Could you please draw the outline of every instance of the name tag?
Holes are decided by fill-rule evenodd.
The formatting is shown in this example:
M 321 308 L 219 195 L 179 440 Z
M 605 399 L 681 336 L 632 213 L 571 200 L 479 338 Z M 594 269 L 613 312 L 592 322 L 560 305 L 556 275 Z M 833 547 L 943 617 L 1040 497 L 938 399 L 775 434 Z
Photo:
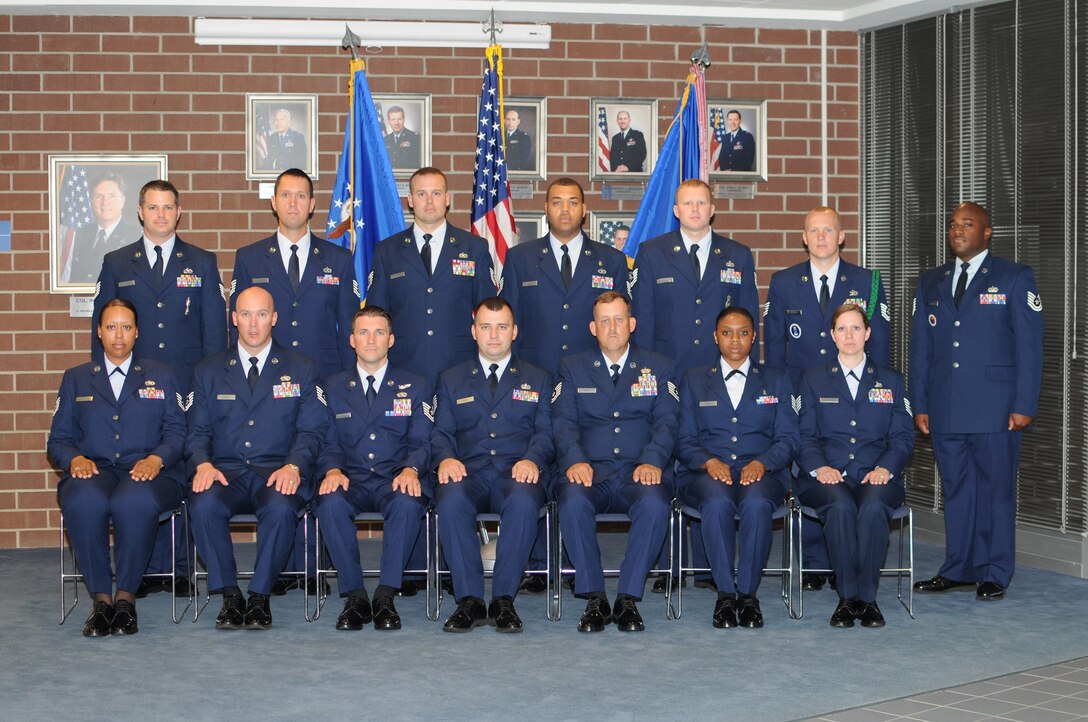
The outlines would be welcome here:
M 180 274 L 176 280 L 176 287 L 191 288 L 197 288 L 202 287 L 202 279 L 200 276 L 193 274 Z
M 459 405 L 474 402 L 474 396 L 460 398 L 456 400 L 456 404 Z
M 412 411 L 411 404 L 411 399 L 406 398 L 402 399 L 393 399 L 393 409 L 385 411 L 385 416 L 390 417 L 404 417 L 411 416 Z
M 323 274 L 325 275 L 318 276 L 316 280 L 318 284 L 323 285 L 340 285 L 340 278 L 329 274 Z
M 1006 294 L 1000 293 L 984 293 L 979 295 L 979 303 L 982 305 L 1006 305 Z
M 165 393 L 163 389 L 157 388 L 140 388 L 138 391 L 139 398 L 145 399 L 164 400 L 165 398 Z
M 353 413 L 349 412 L 345 412 L 345 413 L 336 414 L 335 417 L 336 420 L 351 418 Z
M 93 401 L 93 395 L 89 396 L 78 396 L 75 398 L 75 402 L 89 402 Z
M 835 404 L 839 403 L 839 397 L 819 397 L 819 403 L 824 404 Z
M 716 400 L 711 400 L 707 401 L 699 401 L 699 407 L 717 407 L 718 403 Z
M 252 281 L 253 284 L 265 284 L 269 283 L 269 277 L 261 277 L 259 278 L 253 278 Z
M 300 384 L 289 382 L 273 385 L 273 396 L 275 399 L 286 398 L 300 397 L 301 393 Z
M 720 273 L 720 279 L 722 283 L 738 284 L 742 284 L 742 273 L 734 269 L 726 269 L 722 269 Z
M 475 273 L 476 265 L 475 261 L 460 259 L 452 259 L 452 271 L 454 275 L 463 276 L 474 277 Z
M 392 274 L 389 276 L 389 280 L 393 280 L 399 278 L 401 278 L 405 276 L 405 272 L 399 272 Z
M 135 286 L 135 280 L 129 280 L 127 281 L 122 281 L 117 284 L 118 287 L 128 287 Z
M 673 277 L 664 277 L 656 279 L 657 284 L 671 283 L 675 282 Z
M 755 403 L 758 405 L 771 405 L 780 403 L 778 397 L 771 395 L 766 395 L 755 398 Z
M 235 394 L 217 394 L 216 399 L 217 400 L 233 401 L 237 399 Z
M 797 309 L 787 309 L 786 312 L 787 315 L 803 315 L 803 310 Z
M 894 399 L 893 390 L 886 388 L 874 388 L 869 390 L 868 395 L 869 403 L 890 404 L 894 403 Z
M 514 389 L 512 392 L 512 398 L 516 401 L 523 401 L 533 403 L 539 403 L 539 392 L 522 389 Z
M 575 390 L 580 394 L 595 394 L 598 390 L 594 387 L 579 387 Z
M 657 396 L 658 392 L 656 377 L 651 374 L 643 374 L 638 377 L 638 382 L 631 385 L 631 397 L 638 397 Z
M 599 289 L 605 289 L 609 290 L 613 289 L 614 282 L 612 277 L 594 275 L 592 278 L 592 288 Z
M 530 281 L 523 281 L 521 284 L 522 287 L 534 287 L 538 286 L 538 281 L 534 280 Z

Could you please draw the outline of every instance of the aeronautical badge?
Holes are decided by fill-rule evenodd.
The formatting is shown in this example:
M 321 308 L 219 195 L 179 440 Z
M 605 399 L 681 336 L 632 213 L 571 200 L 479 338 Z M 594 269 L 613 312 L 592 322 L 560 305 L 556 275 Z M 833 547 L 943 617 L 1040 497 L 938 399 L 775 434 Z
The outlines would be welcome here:
M 390 417 L 406 417 L 411 416 L 412 410 L 411 403 L 411 399 L 405 398 L 395 398 L 393 401 L 393 409 L 385 411 L 385 416 Z
M 531 403 L 539 403 L 539 392 L 532 391 L 530 386 L 528 384 L 524 384 L 519 388 L 512 390 L 512 399 L 516 401 L 523 401 Z
M 1041 312 L 1043 307 L 1041 298 L 1042 297 L 1030 290 L 1027 293 L 1027 302 L 1028 308 L 1036 312 Z
M 560 396 L 562 391 L 562 381 L 559 381 L 553 389 L 553 393 L 551 397 L 551 403 L 555 403 Z
M 296 383 L 287 382 L 273 385 L 273 396 L 275 399 L 301 397 L 301 392 L 300 385 Z
M 720 276 L 720 281 L 723 283 L 738 284 L 742 284 L 742 273 L 732 268 L 727 268 L 725 269 L 721 269 Z
M 679 402 L 679 398 L 678 389 L 676 385 L 673 381 L 667 381 L 667 388 L 669 395 Z
M 930 313 L 928 317 L 928 321 L 931 327 L 935 327 L 937 324 L 937 319 L 935 315 L 935 314 Z
M 802 400 L 800 395 L 791 395 L 791 405 L 795 413 L 795 414 L 799 415 L 801 410 L 802 404 Z
M 476 265 L 474 261 L 461 259 L 452 259 L 452 271 L 454 275 L 458 276 L 475 277 Z
M 613 278 L 607 276 L 597 275 L 592 275 L 591 287 L 595 289 L 599 289 L 612 290 L 614 285 Z
M 639 268 L 634 268 L 629 275 L 629 278 L 627 284 L 627 290 L 628 296 L 631 296 L 633 292 L 633 289 L 638 279 Z
M 150 387 L 138 389 L 138 397 L 144 399 L 161 400 L 165 400 L 165 393 L 163 389 Z
M 893 391 L 891 389 L 874 387 L 868 391 L 868 399 L 870 403 L 885 404 L 890 404 L 894 403 Z
M 497 290 L 498 293 L 501 293 L 504 285 L 504 280 L 498 273 L 496 269 L 493 266 L 490 270 L 490 276 L 493 284 Z
M 779 400 L 777 396 L 772 395 L 764 393 L 755 399 L 755 403 L 758 405 L 769 405 L 778 404 Z
M 399 392 L 396 394 L 396 398 L 407 398 L 408 396 L 407 392 Z
M 789 332 L 791 337 L 795 339 L 799 339 L 802 335 L 802 331 L 801 326 L 797 323 L 792 323 L 789 328 Z
M 437 394 L 432 397 L 431 403 L 423 402 L 422 405 L 422 409 L 425 416 L 433 423 L 435 418 L 435 413 L 437 405 Z
M 398 390 L 402 390 L 410 388 L 412 385 L 412 383 L 407 383 L 403 384 L 398 384 L 397 386 Z
M 631 397 L 652 397 L 658 395 L 657 379 L 648 368 L 643 368 L 640 373 L 637 382 L 631 385 Z

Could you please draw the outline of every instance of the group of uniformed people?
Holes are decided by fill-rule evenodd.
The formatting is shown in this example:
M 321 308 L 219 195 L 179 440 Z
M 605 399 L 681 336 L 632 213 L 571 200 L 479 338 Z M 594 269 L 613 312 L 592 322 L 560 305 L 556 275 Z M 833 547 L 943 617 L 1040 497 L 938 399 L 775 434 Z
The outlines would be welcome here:
M 674 209 L 681 229 L 643 243 L 631 271 L 624 254 L 584 235 L 584 189 L 573 178 L 557 178 L 547 189 L 548 236 L 512 246 L 497 277 L 485 241 L 446 223 L 450 194 L 442 171 L 423 167 L 410 178 L 408 202 L 416 222 L 377 245 L 363 309 L 350 254 L 308 230 L 315 203 L 310 177 L 294 168 L 279 175 L 271 203 L 278 232 L 238 251 L 229 294 L 221 285 L 214 255 L 184 243 L 175 233 L 181 211 L 177 190 L 167 181 L 151 181 L 140 192 L 141 239 L 105 256 L 96 293 L 92 361 L 65 373 L 54 414 L 48 452 L 63 474 L 57 493 L 94 605 L 84 635 L 131 634 L 138 630 L 134 599 L 150 590 L 142 574 L 170 567 L 156 519 L 188 498 L 196 547 L 208 570 L 210 589 L 224 597 L 216 628 L 268 628 L 272 622 L 269 598 L 289 588 L 278 576 L 300 555 L 299 520 L 308 504 L 318 519 L 344 602 L 337 629 L 400 629 L 394 596 L 415 592 L 405 570 L 420 567 L 422 519 L 431 500 L 457 607 L 443 628 L 456 633 L 489 623 L 502 633 L 522 631 L 514 599 L 536 585 L 525 573 L 542 547 L 541 508 L 554 498 L 578 596 L 587 600 L 579 631 L 644 629 L 636 604 L 665 547 L 672 498 L 700 511 L 692 532 L 696 556 L 705 554 L 718 595 L 712 619 L 714 627 L 763 626 L 756 590 L 770 547 L 772 515 L 790 490 L 818 515 L 805 566 L 832 569 L 840 600 L 832 626 L 883 626 L 875 595 L 892 513 L 903 501 L 903 471 L 912 450 L 911 408 L 901 376 L 887 367 L 890 315 L 879 276 L 839 258 L 845 235 L 836 211 L 822 206 L 807 214 L 803 238 L 809 260 L 773 275 L 763 316 L 765 366 L 757 362 L 758 294 L 751 250 L 710 230 L 714 209 L 710 188 L 696 179 L 679 185 Z M 1018 356 L 1003 365 L 976 353 L 1022 331 L 1041 335 L 1041 306 L 1029 269 L 986 256 L 990 219 L 980 207 L 964 203 L 955 212 L 948 237 L 964 268 L 931 271 L 920 282 L 912 347 L 916 425 L 933 436 L 948 495 L 948 516 L 968 515 L 973 525 L 949 535 L 948 562 L 923 592 L 977 585 L 980 598 L 1000 598 L 1011 577 L 1009 508 L 989 508 L 999 445 L 1013 446 L 1036 411 L 1040 344 L 1008 343 Z M 625 512 L 632 522 L 614 604 L 606 596 L 594 515 Z M 375 510 L 385 518 L 379 583 L 371 600 L 363 582 L 354 517 Z M 257 515 L 256 561 L 245 599 L 239 586 L 228 522 L 237 514 Z M 957 377 L 993 412 L 1009 414 L 1008 430 L 961 428 Z M 476 516 L 484 511 L 501 515 L 490 602 L 486 604 Z M 108 530 L 114 524 L 117 576 L 110 570 Z M 233 329 L 229 346 L 225 322 L 228 300 Z M 995 390 L 1016 381 L 1015 395 Z

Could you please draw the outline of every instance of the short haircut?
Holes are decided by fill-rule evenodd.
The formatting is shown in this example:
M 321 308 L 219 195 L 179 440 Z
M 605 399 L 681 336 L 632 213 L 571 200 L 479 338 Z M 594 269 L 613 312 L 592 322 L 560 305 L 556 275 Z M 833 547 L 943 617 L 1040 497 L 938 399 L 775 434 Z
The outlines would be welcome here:
M 548 186 L 546 194 L 546 198 L 550 198 L 552 190 L 555 186 L 574 187 L 578 188 L 581 201 L 584 202 L 584 190 L 578 181 L 570 177 L 564 176 L 551 182 Z
M 726 114 L 727 117 L 732 114 L 736 114 L 738 117 L 742 119 L 742 115 L 740 111 L 735 109 L 730 109 Z
M 275 182 L 274 190 L 277 194 L 281 179 L 288 177 L 298 178 L 306 181 L 308 188 L 310 198 L 314 196 L 312 180 L 308 174 L 302 170 L 297 168 L 290 168 L 280 173 Z
M 102 319 L 107 309 L 114 307 L 120 307 L 129 310 L 133 316 L 135 325 L 138 327 L 138 314 L 135 305 L 126 299 L 118 298 L 113 298 L 104 304 L 100 313 L 98 324 L 100 328 L 102 324 Z
M 274 111 L 274 115 L 282 113 L 286 115 L 290 120 L 291 116 L 291 111 L 286 108 L 279 108 Z
M 474 318 L 481 309 L 485 309 L 496 312 L 505 309 L 510 311 L 512 317 L 516 316 L 510 303 L 504 298 L 496 296 L 492 296 L 484 299 L 473 309 L 473 314 Z
M 969 201 L 964 201 L 957 205 L 957 209 L 964 206 L 972 208 L 983 216 L 985 224 L 984 228 L 992 228 L 990 215 L 987 209 L 977 202 Z
M 617 233 L 621 231 L 626 231 L 630 232 L 630 227 L 622 223 L 616 226 L 615 232 Z
M 141 189 L 139 193 L 139 204 L 143 205 L 146 194 L 150 191 L 170 192 L 173 196 L 175 205 L 180 204 L 180 197 L 177 189 L 172 183 L 166 180 L 159 179 L 147 182 Z
M 623 293 L 613 290 L 607 290 L 598 295 L 593 304 L 594 308 L 599 305 L 611 303 L 617 300 L 622 300 L 626 306 L 629 316 L 632 312 L 632 305 L 630 299 Z
M 386 117 L 388 118 L 391 114 L 395 113 L 399 113 L 403 115 L 405 114 L 404 109 L 398 105 L 394 105 L 389 107 L 386 111 Z
M 119 175 L 113 172 L 106 172 L 95 177 L 92 181 L 90 188 L 92 192 L 101 184 L 104 182 L 111 181 L 117 185 L 121 194 L 126 196 L 126 187 L 124 179 Z
M 859 305 L 855 303 L 844 303 L 835 309 L 831 321 L 830 327 L 833 331 L 839 318 L 843 315 L 852 311 L 858 312 L 861 316 L 863 320 L 863 324 L 866 329 L 870 329 L 870 320 L 865 310 Z
M 811 209 L 806 215 L 806 226 L 805 230 L 807 231 L 807 218 L 813 214 L 828 213 L 832 214 L 841 229 L 842 225 L 842 221 L 841 216 L 837 210 L 828 206 L 818 206 Z
M 755 320 L 750 312 L 745 308 L 737 306 L 727 306 L 720 311 L 716 318 L 715 325 L 715 329 L 725 317 L 731 314 L 735 314 L 743 316 L 747 320 L 754 330 L 756 330 Z
M 440 169 L 430 166 L 425 166 L 415 171 L 411 176 L 409 180 L 409 186 L 410 192 L 414 184 L 415 178 L 430 175 L 435 175 L 441 177 L 448 191 L 449 186 L 447 177 Z
M 390 313 L 382 307 L 377 305 L 366 305 L 355 313 L 352 320 L 352 332 L 354 332 L 354 324 L 357 319 L 365 317 L 380 317 L 385 319 L 392 333 L 393 323 Z
M 686 188 L 700 188 L 706 190 L 707 194 L 711 201 L 714 200 L 712 188 L 705 182 L 697 178 L 692 178 L 682 182 L 677 188 L 675 198 L 678 199 L 681 191 Z

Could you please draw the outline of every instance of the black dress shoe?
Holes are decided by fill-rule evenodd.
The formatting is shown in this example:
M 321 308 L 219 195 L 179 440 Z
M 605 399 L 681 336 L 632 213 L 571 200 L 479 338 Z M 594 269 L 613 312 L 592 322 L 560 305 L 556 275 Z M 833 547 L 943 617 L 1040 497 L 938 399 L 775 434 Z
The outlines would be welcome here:
M 265 595 L 253 592 L 250 592 L 246 608 L 244 619 L 244 625 L 246 629 L 269 629 L 272 625 L 272 617 L 270 607 L 269 597 Z
M 967 591 L 976 585 L 972 582 L 965 582 L 952 580 L 936 574 L 932 579 L 920 581 L 914 584 L 914 591 L 924 593 L 940 593 L 953 590 L 958 591 Z
M 711 577 L 706 577 L 704 578 L 697 578 L 694 582 L 694 588 L 710 589 L 716 592 L 719 590 Z
M 346 600 L 342 611 L 336 621 L 336 629 L 356 631 L 361 630 L 365 624 L 370 623 L 374 617 L 369 599 L 362 596 L 349 596 Z
M 852 628 L 854 625 L 854 620 L 856 616 L 856 606 L 853 599 L 840 599 L 836 608 L 830 620 L 830 626 L 838 628 Z
M 837 591 L 837 575 L 834 573 L 828 576 L 828 584 L 831 590 Z
M 826 580 L 824 576 L 816 573 L 806 573 L 802 575 L 802 581 L 801 586 L 804 591 L 811 591 L 813 592 L 822 590 Z
M 400 588 L 397 592 L 399 596 L 406 597 L 412 597 L 417 595 L 419 591 L 424 591 L 426 588 L 426 581 L 417 579 L 404 579 Z
M 976 595 L 976 599 L 980 600 L 993 601 L 999 600 L 1004 598 L 1007 590 L 994 582 L 982 582 L 977 585 Z
M 515 610 L 512 596 L 502 596 L 494 599 L 490 603 L 488 611 L 489 623 L 496 627 L 496 631 L 502 633 L 519 633 L 523 631 L 522 621 Z
M 289 591 L 303 588 L 302 576 L 291 576 L 289 577 L 281 577 L 274 583 L 270 593 L 271 596 L 283 596 Z M 309 579 L 306 583 L 307 594 L 313 596 L 317 595 L 317 584 L 315 579 Z M 330 593 L 331 588 L 328 582 L 323 582 L 323 591 L 326 596 Z
M 114 607 L 114 614 L 111 623 L 111 633 L 117 635 L 130 635 L 135 634 L 139 631 L 137 621 L 137 616 L 135 606 L 133 603 L 126 600 L 116 600 Z
M 383 631 L 398 630 L 402 627 L 400 617 L 395 607 L 393 598 L 386 596 L 379 596 L 374 599 L 373 608 L 374 612 L 373 619 L 375 629 Z
M 96 601 L 92 609 L 91 613 L 86 620 L 82 632 L 84 637 L 92 637 L 107 636 L 111 634 L 112 626 L 112 621 L 114 614 L 114 608 L 110 603 L 103 601 Z
M 146 598 L 149 594 L 161 592 L 169 588 L 169 579 L 165 579 L 165 587 L 163 578 L 155 577 L 143 576 L 134 594 L 137 599 Z
M 636 600 L 629 598 L 617 598 L 612 613 L 612 617 L 617 626 L 620 631 L 627 632 L 644 631 L 644 624 L 636 605 Z
M 750 628 L 761 628 L 763 625 L 763 620 L 758 599 L 750 595 L 740 595 L 737 600 L 738 612 L 738 621 L 740 626 Z
M 458 633 L 470 632 L 473 628 L 488 624 L 488 618 L 487 609 L 481 600 L 473 597 L 465 597 L 459 602 L 456 611 L 446 620 L 442 631 Z
M 173 588 L 174 596 L 179 598 L 191 596 L 192 592 L 192 585 L 189 578 L 184 576 L 178 576 L 172 587 L 170 579 L 165 580 L 164 591 L 168 592 Z
M 885 626 L 885 621 L 876 601 L 865 603 L 860 603 L 860 607 L 856 615 L 862 627 L 881 627 Z
M 217 617 L 215 624 L 216 629 L 229 630 L 243 629 L 245 624 L 244 601 L 240 593 L 228 593 L 223 595 L 223 601 L 220 613 Z
M 519 586 L 519 593 L 534 595 L 544 594 L 547 590 L 547 581 L 544 575 L 540 574 L 525 574 Z
M 738 621 L 736 607 L 736 599 L 732 596 L 719 598 L 716 602 L 712 617 L 712 623 L 714 628 L 732 628 L 738 626 Z
M 588 600 L 585 610 L 579 621 L 577 628 L 579 632 L 602 632 L 612 620 L 611 608 L 606 598 L 602 597 L 595 597 Z
M 660 574 L 655 579 L 652 589 L 652 593 L 662 594 L 666 593 L 669 576 L 668 574 Z M 675 589 L 679 587 L 682 583 L 678 577 L 672 577 L 672 588 Z
M 441 583 L 441 588 L 442 592 L 448 594 L 452 595 L 455 593 L 452 578 L 447 576 Z

